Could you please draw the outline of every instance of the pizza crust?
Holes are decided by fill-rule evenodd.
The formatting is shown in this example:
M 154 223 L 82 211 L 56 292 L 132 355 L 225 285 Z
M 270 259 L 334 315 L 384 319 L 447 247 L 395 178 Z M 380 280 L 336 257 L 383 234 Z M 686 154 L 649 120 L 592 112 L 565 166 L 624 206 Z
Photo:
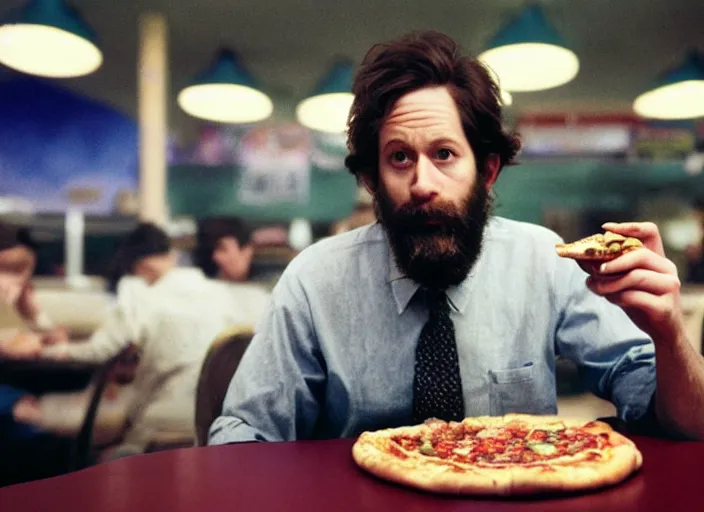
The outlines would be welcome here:
M 427 491 L 452 494 L 497 495 L 522 495 L 549 492 L 588 490 L 615 484 L 625 479 L 642 466 L 642 456 L 633 442 L 616 432 L 606 423 L 595 421 L 589 423 L 552 416 L 537 416 L 518 414 L 510 414 L 502 417 L 486 417 L 468 418 L 462 421 L 468 425 L 487 428 L 500 428 L 513 421 L 517 421 L 543 428 L 551 424 L 560 424 L 568 428 L 579 427 L 594 435 L 607 435 L 611 446 L 598 451 L 602 454 L 598 460 L 589 460 L 584 453 L 528 464 L 507 463 L 503 465 L 459 462 L 426 456 L 405 449 L 391 440 L 395 436 L 417 436 L 446 423 L 442 422 L 362 433 L 353 447 L 352 454 L 355 461 L 362 468 L 383 479 Z
M 593 461 L 583 461 L 570 465 L 562 465 L 552 466 L 552 470 L 548 471 L 537 467 L 519 468 L 512 468 L 512 494 L 533 494 L 543 492 L 558 492 L 591 490 L 616 484 L 624 480 L 642 466 L 642 457 L 639 451 L 630 446 L 623 444 L 608 450 L 608 455 L 602 459 Z

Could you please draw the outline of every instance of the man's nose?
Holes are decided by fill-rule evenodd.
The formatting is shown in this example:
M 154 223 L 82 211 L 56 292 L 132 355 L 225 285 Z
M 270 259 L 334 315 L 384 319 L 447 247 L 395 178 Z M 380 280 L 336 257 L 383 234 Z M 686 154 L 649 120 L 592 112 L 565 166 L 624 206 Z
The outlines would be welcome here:
M 414 169 L 413 181 L 410 190 L 411 197 L 416 204 L 421 204 L 432 201 L 439 193 L 435 178 L 438 171 L 432 161 L 421 155 Z

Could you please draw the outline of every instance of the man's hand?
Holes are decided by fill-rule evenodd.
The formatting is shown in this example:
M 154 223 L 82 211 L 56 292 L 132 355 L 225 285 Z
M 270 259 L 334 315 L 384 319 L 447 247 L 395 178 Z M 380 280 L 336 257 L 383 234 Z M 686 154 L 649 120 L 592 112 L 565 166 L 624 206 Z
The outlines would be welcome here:
M 21 332 L 9 338 L 0 342 L 0 354 L 5 357 L 22 359 L 39 357 L 43 345 L 40 335 L 32 332 Z
M 602 226 L 606 230 L 626 236 L 640 239 L 645 248 L 632 251 L 602 265 L 598 268 L 586 269 L 591 275 L 586 284 L 593 292 L 603 296 L 609 301 L 622 307 L 636 325 L 655 339 L 673 339 L 684 331 L 680 301 L 680 284 L 676 267 L 665 255 L 662 240 L 657 226 L 650 222 L 635 223 L 607 223 Z

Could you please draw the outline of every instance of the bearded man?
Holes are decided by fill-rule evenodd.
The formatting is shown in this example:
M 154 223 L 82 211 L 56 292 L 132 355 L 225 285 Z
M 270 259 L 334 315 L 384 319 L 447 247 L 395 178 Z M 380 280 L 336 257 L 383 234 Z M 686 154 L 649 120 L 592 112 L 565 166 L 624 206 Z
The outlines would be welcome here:
M 431 417 L 457 421 L 467 416 L 556 413 L 555 356 L 560 355 L 577 363 L 590 391 L 614 403 L 623 422 L 659 423 L 671 431 L 692 438 L 704 438 L 704 413 L 694 415 L 687 401 L 704 401 L 704 367 L 682 333 L 678 280 L 665 256 L 657 229 L 652 223 L 609 224 L 609 230 L 640 238 L 648 249 L 617 257 L 589 279 L 575 262 L 557 257 L 555 247 L 561 238 L 545 228 L 491 216 L 491 189 L 503 167 L 512 163 L 521 143 L 502 127 L 500 92 L 490 73 L 477 61 L 462 55 L 454 40 L 438 32 L 420 32 L 371 48 L 358 70 L 353 87 L 355 98 L 350 114 L 347 167 L 373 195 L 379 223 L 314 243 L 291 262 L 274 289 L 270 307 L 230 384 L 221 415 L 211 426 L 209 444 L 351 437 L 365 431 L 420 423 Z M 655 352 L 667 362 L 656 370 Z

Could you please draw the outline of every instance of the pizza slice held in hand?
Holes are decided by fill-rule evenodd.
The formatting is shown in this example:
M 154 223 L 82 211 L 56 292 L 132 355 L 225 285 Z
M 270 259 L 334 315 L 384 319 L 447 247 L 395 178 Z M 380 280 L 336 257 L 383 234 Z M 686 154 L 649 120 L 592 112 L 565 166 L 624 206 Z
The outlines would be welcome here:
M 556 250 L 558 255 L 565 258 L 569 258 L 581 261 L 599 262 L 612 260 L 626 253 L 643 247 L 642 242 L 638 238 L 627 237 L 611 232 L 607 232 L 603 234 L 596 234 L 568 244 L 556 244 Z

